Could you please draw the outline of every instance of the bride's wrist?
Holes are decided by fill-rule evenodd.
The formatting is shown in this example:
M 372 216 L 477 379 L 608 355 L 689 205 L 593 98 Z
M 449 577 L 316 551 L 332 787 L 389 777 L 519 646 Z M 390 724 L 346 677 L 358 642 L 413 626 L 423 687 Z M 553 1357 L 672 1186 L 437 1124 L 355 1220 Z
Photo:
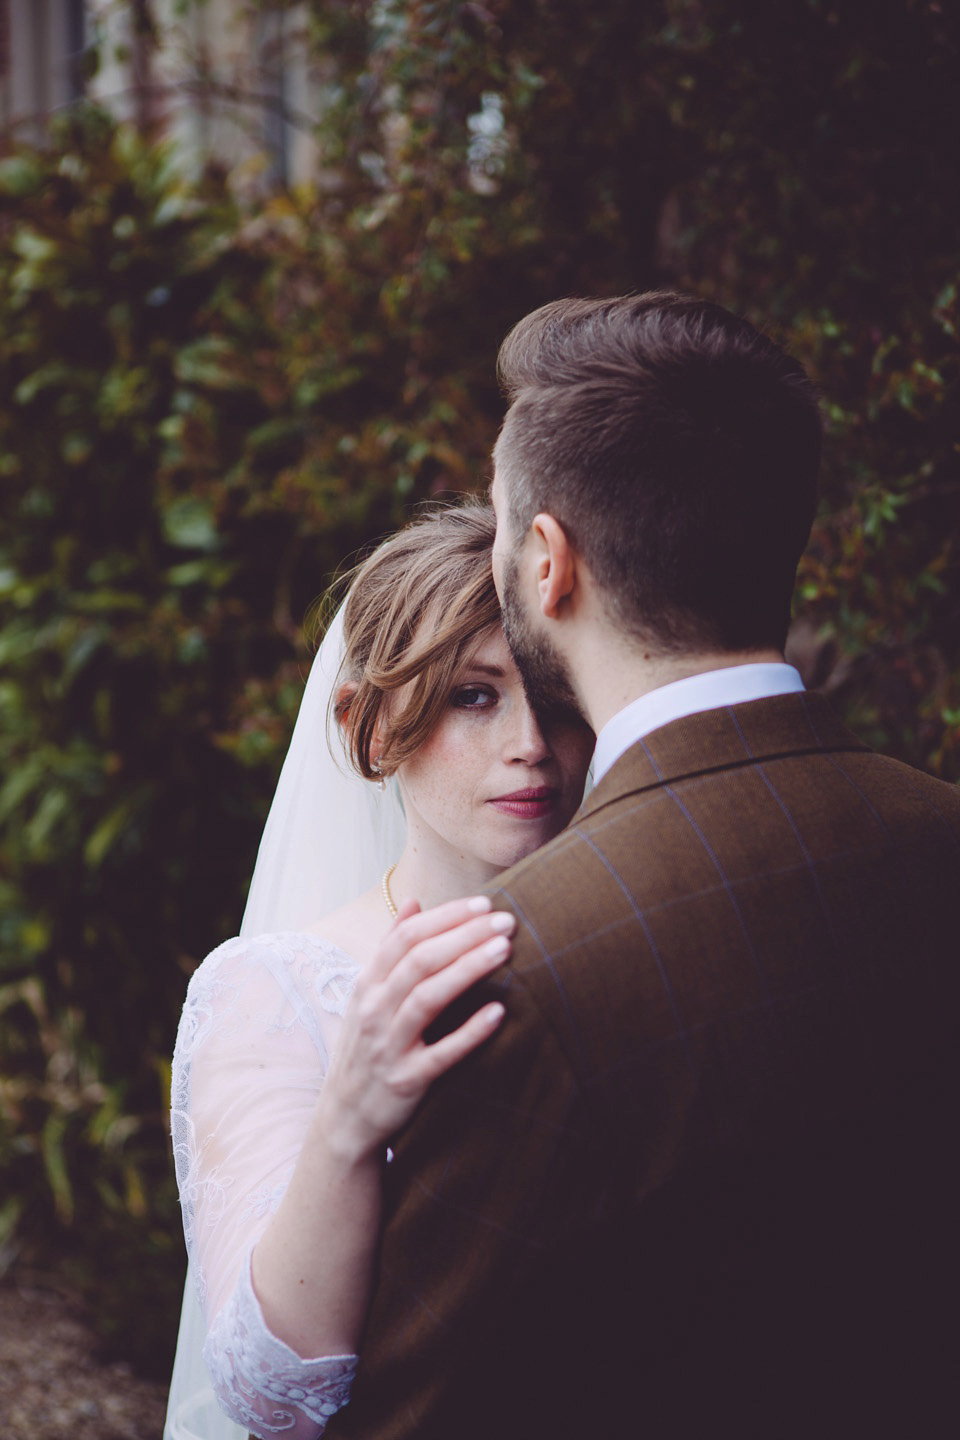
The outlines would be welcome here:
M 318 1142 L 330 1160 L 340 1170 L 363 1170 L 380 1167 L 386 1160 L 387 1143 L 385 1139 L 373 1135 L 354 1113 L 345 1112 L 330 1104 L 324 1105 L 321 1097 L 315 1116 L 315 1128 Z

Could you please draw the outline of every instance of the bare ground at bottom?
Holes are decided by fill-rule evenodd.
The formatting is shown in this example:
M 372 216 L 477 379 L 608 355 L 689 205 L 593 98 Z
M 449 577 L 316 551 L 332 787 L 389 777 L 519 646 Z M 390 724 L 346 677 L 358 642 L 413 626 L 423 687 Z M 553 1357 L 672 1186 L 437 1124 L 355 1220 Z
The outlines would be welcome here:
M 161 1440 L 166 1400 L 166 1387 L 134 1376 L 129 1366 L 122 1363 L 104 1363 L 97 1358 L 95 1337 L 77 1305 L 56 1291 L 19 1285 L 7 1280 L 0 1286 L 0 1440 Z

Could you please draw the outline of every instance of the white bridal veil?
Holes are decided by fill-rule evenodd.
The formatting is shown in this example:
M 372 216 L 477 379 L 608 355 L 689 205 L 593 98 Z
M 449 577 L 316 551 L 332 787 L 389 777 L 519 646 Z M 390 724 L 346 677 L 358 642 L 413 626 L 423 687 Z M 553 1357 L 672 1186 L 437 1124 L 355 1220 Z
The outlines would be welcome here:
M 328 630 L 312 666 L 293 735 L 264 830 L 239 935 L 295 931 L 315 924 L 319 919 L 377 882 L 386 866 L 401 854 L 406 827 L 395 783 L 382 791 L 353 772 L 342 757 L 331 752 L 327 731 L 330 703 L 343 652 L 343 609 L 342 605 Z M 205 1327 L 193 1277 L 189 1267 L 163 1440 L 246 1440 L 247 1431 L 229 1419 L 216 1402 L 202 1356 Z

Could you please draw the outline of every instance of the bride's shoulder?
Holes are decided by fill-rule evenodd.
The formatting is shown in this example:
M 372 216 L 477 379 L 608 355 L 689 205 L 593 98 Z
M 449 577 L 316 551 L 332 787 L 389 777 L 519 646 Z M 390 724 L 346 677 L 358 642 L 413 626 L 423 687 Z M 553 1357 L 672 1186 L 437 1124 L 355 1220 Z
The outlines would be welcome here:
M 330 982 L 342 980 L 349 983 L 389 927 L 389 916 L 376 905 L 377 891 L 348 903 L 309 928 L 230 937 L 208 954 L 193 973 L 188 989 L 188 1000 L 232 989 L 269 975 L 286 989 L 290 983 L 305 982 L 311 987 L 326 988 Z
M 202 1046 L 236 1043 L 237 1037 L 247 1044 L 251 1037 L 280 1033 L 307 1036 L 314 1049 L 325 1055 L 324 1015 L 343 1015 L 355 984 L 359 967 L 351 956 L 319 935 L 293 931 L 231 937 L 211 951 L 194 971 L 187 987 L 177 1037 L 175 1065 L 179 1074 L 185 1073 Z
M 236 936 L 225 940 L 207 955 L 193 973 L 188 990 L 195 992 L 213 985 L 236 983 L 245 977 L 265 972 L 276 976 L 282 972 L 295 976 L 306 974 L 349 973 L 357 968 L 357 962 L 349 951 L 327 936 L 307 930 L 295 930 Z

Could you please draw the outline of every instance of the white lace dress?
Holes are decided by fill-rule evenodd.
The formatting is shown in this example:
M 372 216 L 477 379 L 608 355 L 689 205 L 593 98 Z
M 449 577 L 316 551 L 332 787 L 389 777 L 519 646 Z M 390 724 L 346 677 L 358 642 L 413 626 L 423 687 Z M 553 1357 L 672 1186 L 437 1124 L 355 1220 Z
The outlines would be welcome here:
M 280 1433 L 295 1440 L 316 1440 L 330 1418 L 348 1399 L 357 1357 L 348 1355 L 303 1359 L 268 1330 L 250 1281 L 250 1255 L 289 1183 L 311 1117 L 340 1020 L 357 976 L 357 963 L 332 944 L 310 934 L 274 934 L 226 941 L 206 958 L 190 980 L 174 1053 L 171 1107 L 173 1146 L 187 1243 L 207 1327 L 204 1355 L 219 1403 L 237 1423 L 262 1436 Z

